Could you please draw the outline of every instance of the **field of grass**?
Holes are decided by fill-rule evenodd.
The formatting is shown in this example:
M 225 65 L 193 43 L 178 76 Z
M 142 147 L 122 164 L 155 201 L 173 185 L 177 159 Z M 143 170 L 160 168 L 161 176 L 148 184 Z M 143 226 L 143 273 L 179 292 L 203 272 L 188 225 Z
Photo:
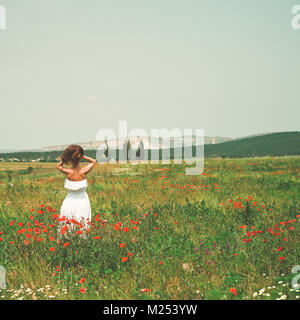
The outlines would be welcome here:
M 87 190 L 92 205 L 92 218 L 87 239 L 77 234 L 68 238 L 57 233 L 59 210 L 67 191 L 63 189 L 64 176 L 56 170 L 54 163 L 0 163 L 0 263 L 7 271 L 7 289 L 0 292 L 0 299 L 295 299 L 299 299 L 299 289 L 292 287 L 292 279 L 297 275 L 291 271 L 293 267 L 300 264 L 299 233 L 300 209 L 300 157 L 217 159 L 206 159 L 204 173 L 198 176 L 186 176 L 184 165 L 97 165 L 88 177 L 89 186 Z

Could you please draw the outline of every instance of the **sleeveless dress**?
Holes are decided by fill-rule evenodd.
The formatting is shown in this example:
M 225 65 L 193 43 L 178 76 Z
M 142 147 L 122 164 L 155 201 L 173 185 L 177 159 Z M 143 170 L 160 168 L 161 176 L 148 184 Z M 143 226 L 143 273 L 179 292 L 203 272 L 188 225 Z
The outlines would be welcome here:
M 60 217 L 66 217 L 66 219 L 74 219 L 77 221 L 86 225 L 86 223 L 91 221 L 91 208 L 89 198 L 86 189 L 88 184 L 86 179 L 79 181 L 72 181 L 66 178 L 64 186 L 68 191 L 67 195 L 63 202 L 60 212 Z

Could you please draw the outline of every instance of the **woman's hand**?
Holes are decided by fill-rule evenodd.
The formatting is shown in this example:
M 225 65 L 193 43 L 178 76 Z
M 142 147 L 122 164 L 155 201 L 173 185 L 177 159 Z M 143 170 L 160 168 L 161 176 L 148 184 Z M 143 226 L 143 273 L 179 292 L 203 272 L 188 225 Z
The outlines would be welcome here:
M 83 158 L 84 159 L 90 162 L 90 164 L 89 164 L 83 168 L 81 169 L 82 173 L 87 174 L 95 165 L 97 161 L 95 159 L 88 157 L 84 155 Z
M 84 155 L 82 158 L 83 159 L 84 159 L 92 163 L 96 163 L 96 160 L 90 157 L 88 157 Z
M 58 163 L 57 168 L 58 169 L 60 170 L 63 166 L 63 161 L 62 160 Z
M 69 169 L 63 167 L 63 162 L 62 160 L 58 163 L 57 168 L 58 170 L 66 174 L 69 173 L 73 172 L 71 171 L 73 170 Z

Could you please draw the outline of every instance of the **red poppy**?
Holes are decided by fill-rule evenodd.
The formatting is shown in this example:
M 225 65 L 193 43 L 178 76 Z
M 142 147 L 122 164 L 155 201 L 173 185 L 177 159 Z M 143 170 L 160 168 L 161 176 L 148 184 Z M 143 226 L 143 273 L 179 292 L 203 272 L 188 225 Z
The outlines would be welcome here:
M 236 297 L 237 293 L 237 290 L 234 288 L 230 288 L 229 291 L 230 292 L 234 294 Z

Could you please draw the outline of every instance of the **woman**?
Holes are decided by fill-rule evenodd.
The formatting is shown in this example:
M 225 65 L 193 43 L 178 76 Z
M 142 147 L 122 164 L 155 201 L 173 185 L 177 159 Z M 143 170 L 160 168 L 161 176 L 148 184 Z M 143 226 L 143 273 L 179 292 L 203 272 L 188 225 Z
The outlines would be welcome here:
M 60 212 L 60 218 L 69 220 L 74 219 L 81 224 L 86 226 L 87 222 L 91 220 L 91 208 L 88 195 L 86 191 L 87 183 L 86 176 L 95 165 L 97 161 L 89 157 L 85 156 L 82 147 L 78 145 L 71 145 L 62 153 L 61 160 L 56 168 L 66 175 L 64 186 L 69 191 L 63 202 Z M 80 160 L 84 159 L 90 162 L 89 164 L 83 167 L 80 166 Z M 65 168 L 63 164 L 70 164 L 72 168 Z

